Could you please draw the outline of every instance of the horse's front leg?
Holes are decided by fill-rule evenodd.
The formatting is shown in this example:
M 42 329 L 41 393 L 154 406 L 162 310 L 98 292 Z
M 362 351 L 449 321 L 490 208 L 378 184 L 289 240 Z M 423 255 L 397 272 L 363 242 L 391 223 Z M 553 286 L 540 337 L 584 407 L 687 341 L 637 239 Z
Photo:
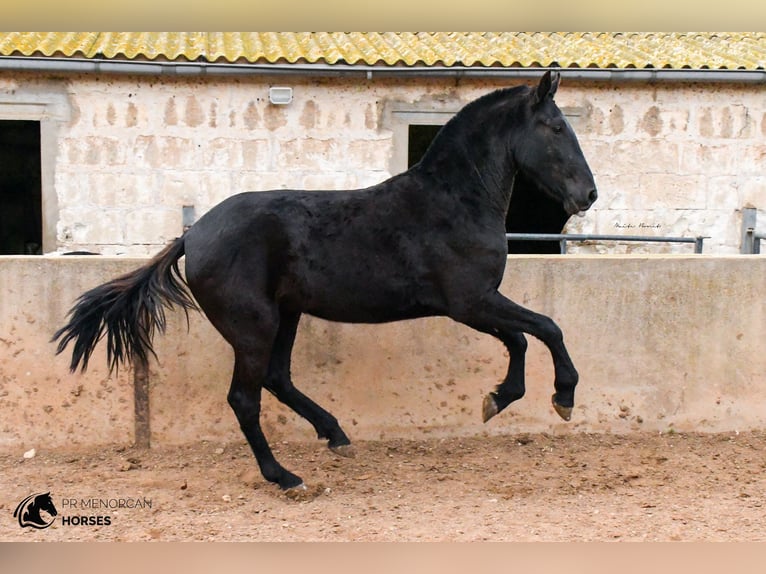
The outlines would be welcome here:
M 525 341 L 521 333 L 526 333 L 539 339 L 546 345 L 552 356 L 555 375 L 552 402 L 557 413 L 565 420 L 570 420 L 574 402 L 574 393 L 579 377 L 563 341 L 563 334 L 554 321 L 545 316 L 527 309 L 509 300 L 498 292 L 494 291 L 452 317 L 467 325 L 487 333 L 493 334 L 505 343 L 511 354 L 511 362 L 506 380 L 485 400 L 483 412 L 486 420 L 520 397 L 524 390 L 523 377 Z M 514 365 L 514 349 L 517 358 L 522 359 Z M 493 414 L 493 404 L 498 410 Z

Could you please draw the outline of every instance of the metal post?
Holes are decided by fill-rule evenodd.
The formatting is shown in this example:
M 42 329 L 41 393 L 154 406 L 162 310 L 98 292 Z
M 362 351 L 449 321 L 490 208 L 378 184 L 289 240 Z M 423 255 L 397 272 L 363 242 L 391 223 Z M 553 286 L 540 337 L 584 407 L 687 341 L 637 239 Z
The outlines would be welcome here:
M 697 236 L 695 240 L 695 253 L 697 254 L 701 254 L 703 250 L 703 245 L 704 237 L 701 236 Z
M 743 254 L 751 254 L 755 253 L 755 240 L 754 236 L 757 217 L 757 212 L 756 208 L 746 207 L 742 211 L 742 235 L 740 253 Z
M 195 222 L 196 218 L 195 205 L 183 205 L 182 208 L 182 226 L 184 234 Z
M 151 443 L 149 393 L 149 367 L 147 363 L 134 354 L 132 360 L 134 371 L 134 436 L 135 446 L 139 448 L 149 448 Z

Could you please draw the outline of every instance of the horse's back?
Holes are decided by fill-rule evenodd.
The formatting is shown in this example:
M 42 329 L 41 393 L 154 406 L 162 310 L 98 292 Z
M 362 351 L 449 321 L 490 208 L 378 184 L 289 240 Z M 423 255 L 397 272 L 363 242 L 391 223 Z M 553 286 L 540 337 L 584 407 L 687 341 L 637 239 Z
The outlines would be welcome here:
M 326 318 L 351 322 L 379 322 L 438 313 L 441 296 L 427 286 L 434 262 L 428 260 L 428 245 L 418 231 L 417 214 L 409 212 L 393 194 L 386 196 L 377 189 L 350 191 L 284 191 L 250 192 L 230 197 L 202 217 L 185 235 L 186 275 L 192 291 L 204 308 L 204 299 L 234 292 L 246 296 L 244 289 L 255 290 L 289 308 Z

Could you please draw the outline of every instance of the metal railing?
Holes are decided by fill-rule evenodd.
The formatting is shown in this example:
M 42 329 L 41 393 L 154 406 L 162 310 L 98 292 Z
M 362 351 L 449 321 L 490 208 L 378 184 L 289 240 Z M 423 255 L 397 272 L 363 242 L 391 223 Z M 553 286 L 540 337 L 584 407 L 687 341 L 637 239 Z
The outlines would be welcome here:
M 567 243 L 570 241 L 592 241 L 647 242 L 686 243 L 694 244 L 694 253 L 701 254 L 703 249 L 703 243 L 705 238 L 709 236 L 685 237 L 649 236 L 613 235 L 579 234 L 551 234 L 529 233 L 507 233 L 505 237 L 509 240 L 534 241 L 559 241 L 561 254 L 567 254 Z
M 766 233 L 760 232 L 756 230 L 757 212 L 757 208 L 743 208 L 742 229 L 742 237 L 740 253 L 745 254 L 760 254 L 760 239 L 766 239 Z

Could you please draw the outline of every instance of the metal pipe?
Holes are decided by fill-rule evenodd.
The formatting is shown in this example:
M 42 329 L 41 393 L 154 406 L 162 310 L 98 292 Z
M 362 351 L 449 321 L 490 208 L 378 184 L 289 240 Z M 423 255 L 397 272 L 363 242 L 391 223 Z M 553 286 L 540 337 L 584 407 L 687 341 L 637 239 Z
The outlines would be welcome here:
M 504 78 L 526 79 L 537 78 L 546 68 L 519 68 L 444 66 L 381 66 L 336 64 L 252 64 L 209 62 L 194 62 L 138 61 L 76 58 L 0 56 L 0 71 L 112 74 L 196 77 L 203 76 L 273 76 L 358 77 L 367 79 L 395 77 Z M 766 70 L 718 70 L 555 68 L 564 78 L 584 81 L 633 82 L 703 82 L 766 83 Z
M 695 244 L 695 253 L 702 253 L 703 243 L 706 236 L 686 237 L 648 236 L 616 235 L 572 234 L 517 233 L 506 233 L 506 239 L 511 240 L 534 241 L 558 241 L 561 246 L 561 252 L 566 254 L 566 241 L 589 241 L 593 240 L 600 241 L 655 242 L 687 243 L 691 243 Z
M 752 230 L 751 235 L 752 233 L 752 245 L 750 253 L 753 254 L 761 254 L 760 248 L 761 240 L 766 238 L 766 233 L 763 233 Z

